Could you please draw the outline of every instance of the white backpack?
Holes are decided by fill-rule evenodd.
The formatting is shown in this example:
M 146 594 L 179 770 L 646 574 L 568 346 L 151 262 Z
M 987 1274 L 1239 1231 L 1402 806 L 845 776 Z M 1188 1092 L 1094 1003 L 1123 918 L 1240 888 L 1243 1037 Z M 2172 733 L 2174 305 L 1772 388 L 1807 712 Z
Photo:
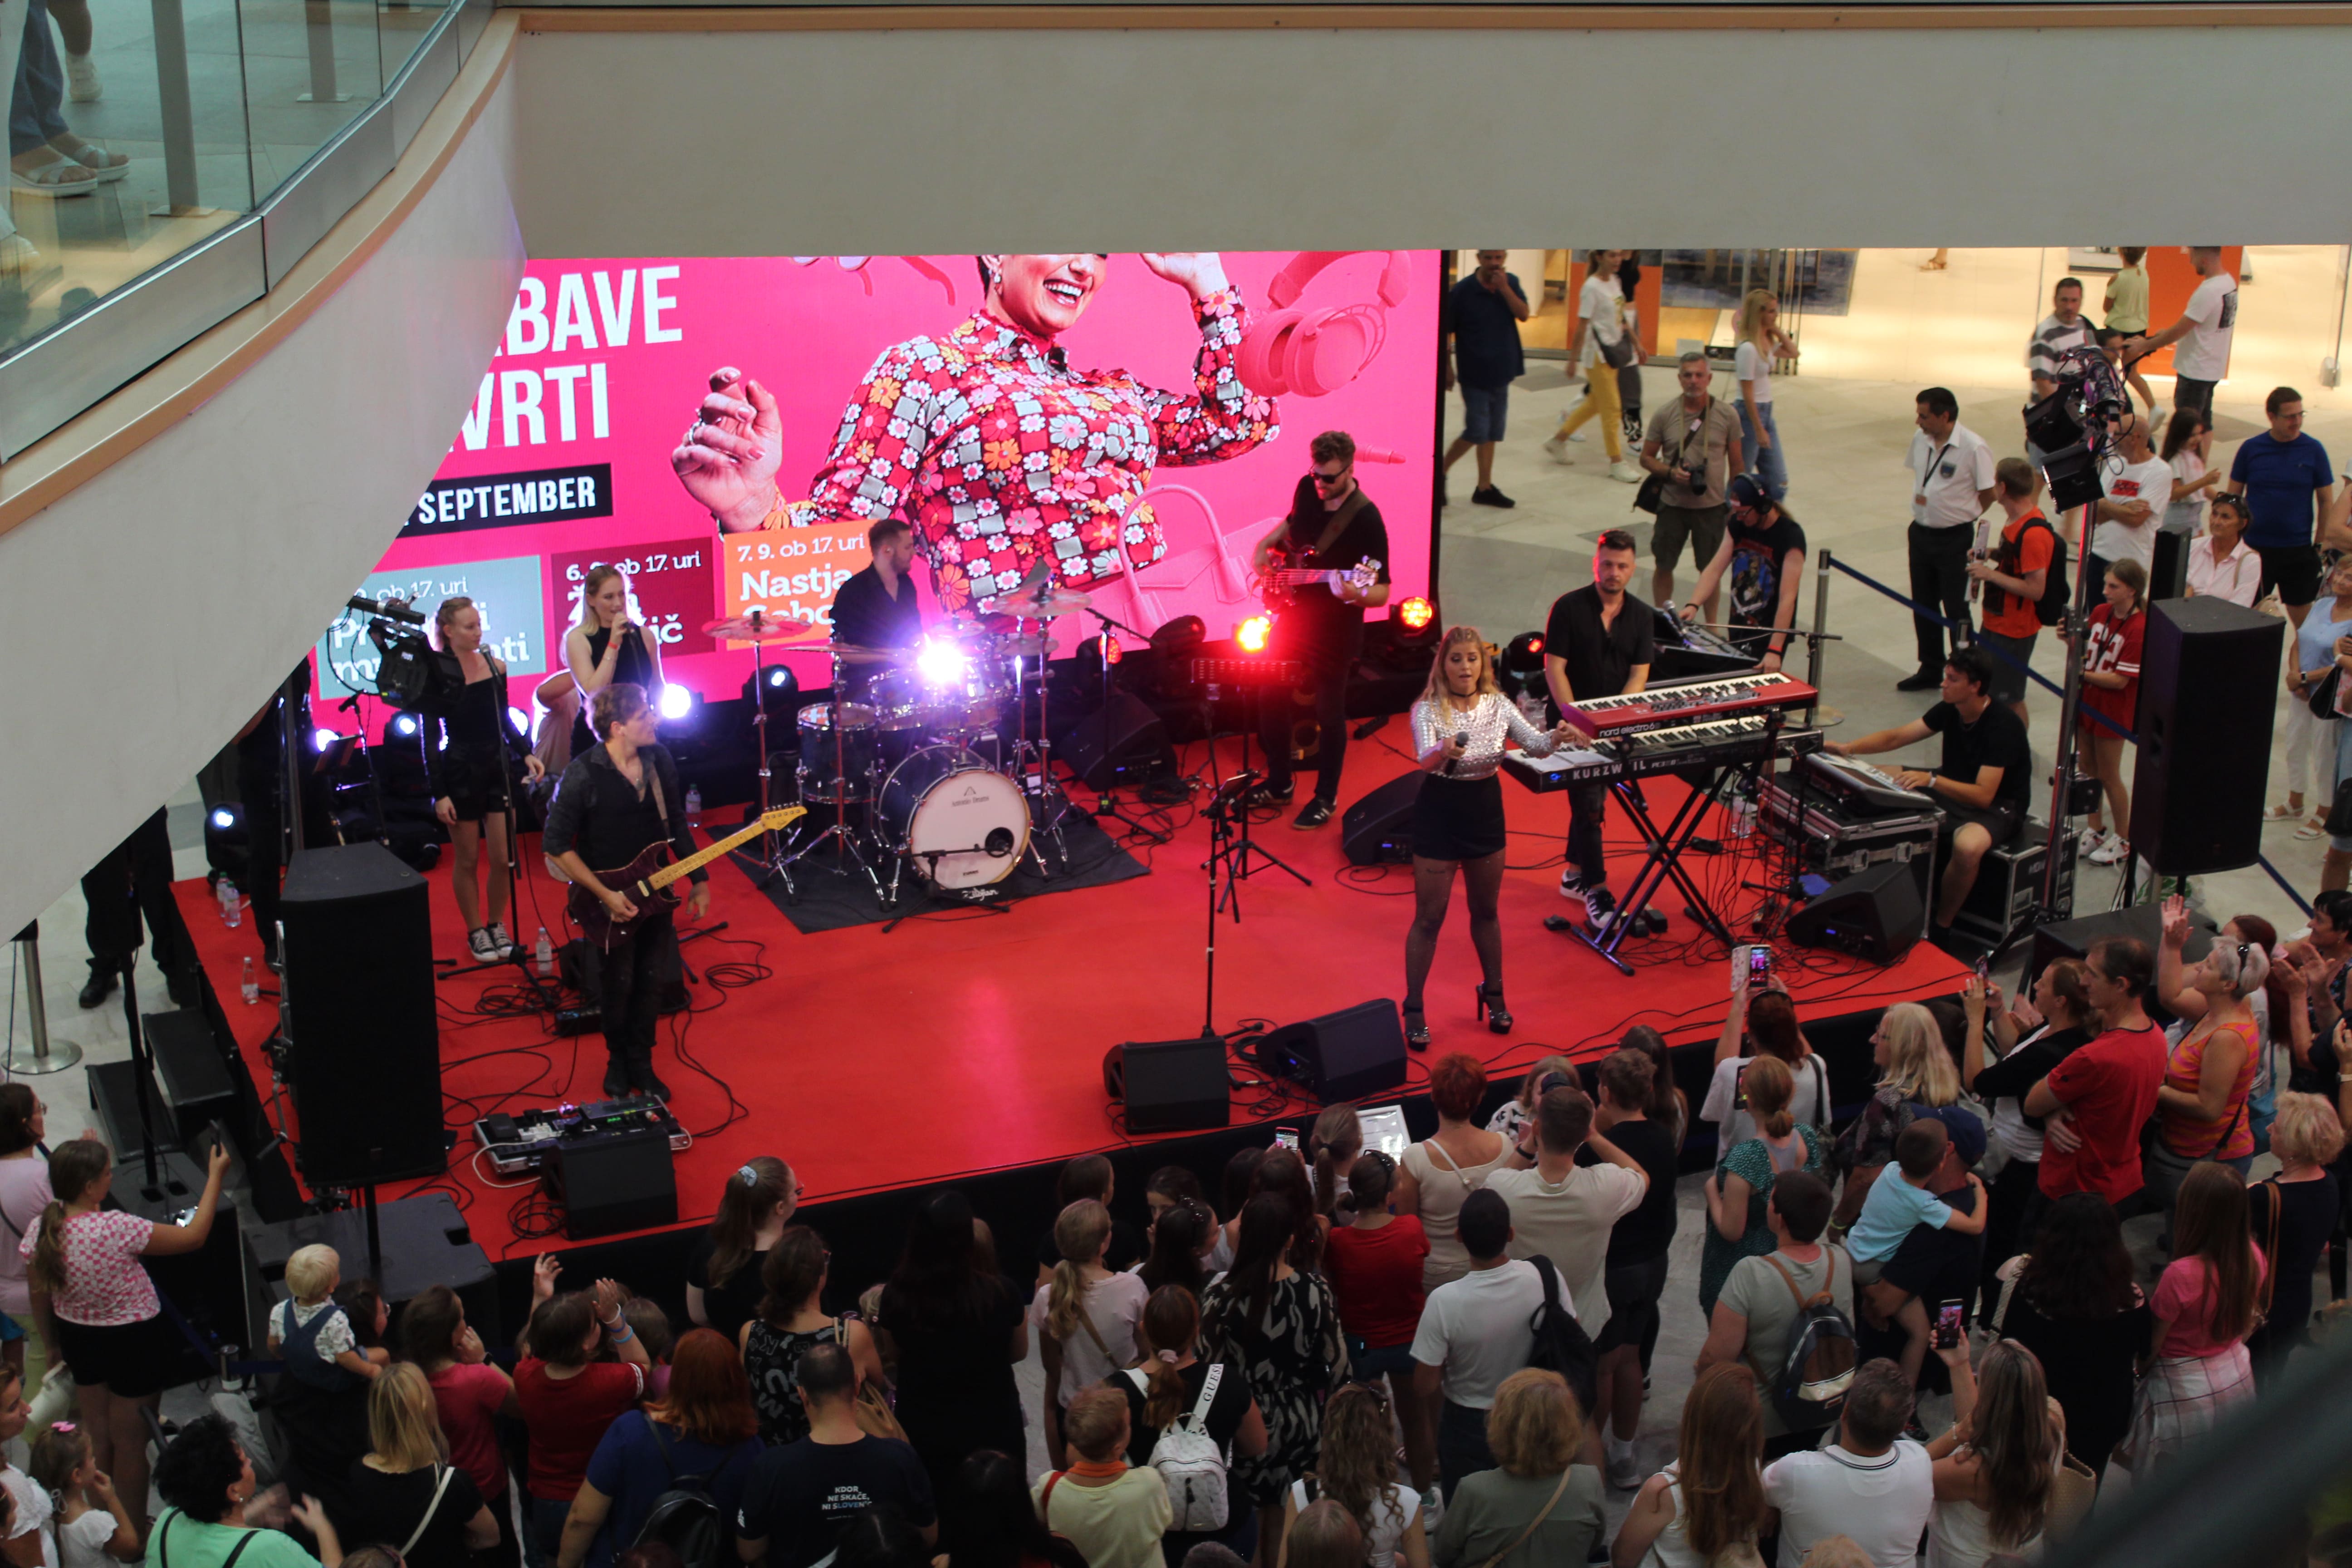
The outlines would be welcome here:
M 1223 1531 L 1229 1519 L 1227 1466 L 1223 1450 L 1208 1432 L 1207 1422 L 1225 1366 L 1221 1362 L 1209 1366 L 1201 1394 L 1191 1411 L 1160 1432 L 1148 1461 L 1161 1476 L 1172 1511 L 1169 1531 L 1201 1532 Z M 1149 1394 L 1148 1372 L 1139 1368 L 1127 1373 L 1139 1390 Z

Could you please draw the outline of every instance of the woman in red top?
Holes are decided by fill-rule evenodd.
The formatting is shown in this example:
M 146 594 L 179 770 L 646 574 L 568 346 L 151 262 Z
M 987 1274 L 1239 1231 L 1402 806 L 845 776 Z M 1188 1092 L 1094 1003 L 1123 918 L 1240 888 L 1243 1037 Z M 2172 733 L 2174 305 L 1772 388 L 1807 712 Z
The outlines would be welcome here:
M 497 1441 L 493 1417 L 521 1414 L 513 1382 L 503 1369 L 489 1361 L 482 1340 L 466 1321 L 462 1301 L 447 1285 L 433 1285 L 410 1301 L 401 1317 L 404 1355 L 423 1369 L 431 1386 L 451 1462 L 465 1471 L 498 1521 L 499 1536 L 494 1560 L 499 1568 L 512 1568 L 520 1560 L 520 1546 L 507 1499 L 509 1475 Z
M 1421 1220 L 1414 1215 L 1391 1215 L 1389 1200 L 1398 1174 L 1395 1161 L 1382 1151 L 1368 1150 L 1357 1158 L 1347 1179 L 1356 1215 L 1352 1226 L 1334 1228 L 1327 1239 L 1324 1267 L 1349 1344 L 1350 1373 L 1356 1381 L 1376 1384 L 1385 1376 L 1404 1432 L 1408 1461 L 1415 1489 L 1425 1491 L 1435 1483 L 1434 1413 L 1420 1410 L 1412 1387 L 1411 1347 L 1424 1303 L 1423 1268 L 1431 1248 Z
M 530 1527 L 541 1561 L 552 1564 L 559 1556 L 565 1518 L 591 1458 L 611 1423 L 646 1396 L 647 1353 L 623 1317 L 621 1288 L 610 1279 L 599 1279 L 591 1292 L 553 1293 L 560 1267 L 551 1254 L 541 1256 L 534 1273 L 534 1309 L 520 1345 L 522 1355 L 514 1377 L 515 1391 L 530 1441 L 526 1485 Z M 620 1358 L 616 1363 L 592 1360 L 607 1342 Z
M 2128 850 L 2125 836 L 2129 825 L 2129 800 L 2122 769 L 2123 736 L 2089 715 L 2095 712 L 2126 731 L 2135 727 L 2145 613 L 2146 573 L 2137 562 L 2123 559 L 2110 564 L 2104 581 L 2104 603 L 2093 610 L 2084 649 L 2082 742 L 2114 817 L 2116 830 L 2105 831 L 2097 808 L 2091 813 L 2091 833 L 2083 848 L 2093 864 L 2110 865 L 2119 861 Z

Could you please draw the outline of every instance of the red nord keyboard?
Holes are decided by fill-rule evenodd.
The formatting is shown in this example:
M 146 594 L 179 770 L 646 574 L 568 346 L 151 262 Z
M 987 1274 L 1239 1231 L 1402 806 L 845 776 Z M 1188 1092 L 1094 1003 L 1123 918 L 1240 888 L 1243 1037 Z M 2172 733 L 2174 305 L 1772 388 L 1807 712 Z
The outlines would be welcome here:
M 1591 738 L 1615 737 L 1664 727 L 1687 725 L 1707 719 L 1808 704 L 1817 698 L 1816 688 L 1786 673 L 1759 671 L 1654 687 L 1635 693 L 1577 701 L 1563 707 L 1562 717 L 1574 728 Z

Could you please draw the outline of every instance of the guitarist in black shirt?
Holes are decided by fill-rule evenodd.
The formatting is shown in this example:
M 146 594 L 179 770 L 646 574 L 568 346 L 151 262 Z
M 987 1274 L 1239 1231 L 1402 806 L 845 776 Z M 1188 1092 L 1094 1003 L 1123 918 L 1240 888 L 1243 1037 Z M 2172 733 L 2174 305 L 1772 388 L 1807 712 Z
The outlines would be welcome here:
M 588 950 L 601 963 L 601 1010 L 609 1058 L 602 1087 L 610 1099 L 640 1092 L 667 1099 L 669 1089 L 655 1074 L 652 1059 L 657 1018 L 659 959 L 677 941 L 668 905 L 656 898 L 643 908 L 600 878 L 599 871 L 614 876 L 648 847 L 665 839 L 681 859 L 696 852 L 683 811 L 684 795 L 672 755 L 656 742 L 659 716 L 641 686 L 615 682 L 594 693 L 590 725 L 603 742 L 572 759 L 558 784 L 543 832 L 542 851 L 579 887 L 596 896 L 624 927 L 599 951 L 593 942 Z M 706 870 L 693 870 L 689 913 L 698 919 L 708 914 L 711 897 Z
M 1381 516 L 1353 477 L 1354 442 L 1346 432 L 1328 431 L 1312 438 L 1312 470 L 1298 482 L 1287 517 L 1256 548 L 1254 563 L 1264 581 L 1276 570 L 1333 573 L 1333 580 L 1297 585 L 1277 615 L 1268 654 L 1302 664 L 1302 680 L 1311 685 L 1318 727 L 1316 794 L 1291 824 L 1297 829 L 1320 828 L 1334 816 L 1347 737 L 1346 689 L 1362 643 L 1363 608 L 1385 605 L 1389 596 L 1388 540 Z M 1248 796 L 1252 805 L 1285 805 L 1293 798 L 1291 736 L 1294 704 L 1283 689 L 1260 695 L 1260 731 L 1266 755 L 1266 782 Z M 1344 576 L 1368 560 L 1374 564 L 1369 584 Z

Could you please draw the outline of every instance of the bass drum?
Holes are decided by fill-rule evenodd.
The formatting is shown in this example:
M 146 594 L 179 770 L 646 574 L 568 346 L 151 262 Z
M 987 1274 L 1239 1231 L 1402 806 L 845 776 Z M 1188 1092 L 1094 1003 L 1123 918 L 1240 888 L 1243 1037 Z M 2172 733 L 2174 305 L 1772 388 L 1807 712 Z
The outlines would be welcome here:
M 879 793 L 876 824 L 887 851 L 908 858 L 917 871 L 940 889 L 960 889 L 994 884 L 1012 873 L 1027 847 L 1031 826 L 1028 804 L 1013 779 L 986 766 L 980 758 L 961 746 L 936 745 L 915 752 L 891 770 Z

